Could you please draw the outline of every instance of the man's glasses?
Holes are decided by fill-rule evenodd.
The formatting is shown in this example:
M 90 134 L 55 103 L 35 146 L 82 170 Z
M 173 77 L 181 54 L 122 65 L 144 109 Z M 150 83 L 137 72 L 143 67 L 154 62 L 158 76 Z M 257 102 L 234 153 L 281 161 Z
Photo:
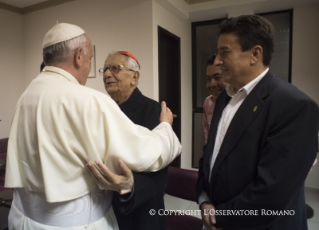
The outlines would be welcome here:
M 109 70 L 111 70 L 109 71 L 113 74 L 116 74 L 120 72 L 122 69 L 123 71 L 124 66 L 122 65 L 110 65 L 103 68 L 101 68 L 100 67 L 99 72 L 102 77 L 106 71 Z M 135 71 L 131 69 L 127 69 L 129 71 L 133 71 L 133 72 Z

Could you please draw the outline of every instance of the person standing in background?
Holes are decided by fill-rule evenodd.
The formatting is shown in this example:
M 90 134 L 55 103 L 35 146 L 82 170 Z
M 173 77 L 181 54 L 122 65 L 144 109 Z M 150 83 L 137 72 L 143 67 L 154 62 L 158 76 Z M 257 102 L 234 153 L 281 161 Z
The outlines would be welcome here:
M 206 80 L 206 88 L 210 91 L 211 95 L 206 98 L 204 102 L 203 109 L 203 127 L 205 138 L 205 144 L 207 143 L 207 139 L 211 122 L 213 115 L 215 104 L 217 99 L 219 95 L 228 85 L 228 84 L 224 82 L 221 73 L 220 67 L 215 64 L 214 63 L 215 59 L 217 55 L 215 54 L 214 54 L 207 59 Z

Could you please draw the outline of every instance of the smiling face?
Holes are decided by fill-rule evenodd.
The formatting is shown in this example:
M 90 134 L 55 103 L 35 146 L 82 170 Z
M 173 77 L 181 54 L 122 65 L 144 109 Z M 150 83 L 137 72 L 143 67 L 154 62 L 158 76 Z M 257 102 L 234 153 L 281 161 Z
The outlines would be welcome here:
M 220 67 L 215 64 L 211 64 L 213 65 L 208 65 L 206 71 L 206 86 L 207 88 L 213 96 L 214 99 L 216 99 L 221 92 L 226 88 L 228 84 L 223 81 L 223 77 L 221 76 L 221 72 Z
M 235 34 L 231 33 L 220 34 L 218 41 L 218 54 L 215 60 L 215 64 L 219 66 L 221 70 L 221 74 L 223 78 L 224 82 L 228 83 L 234 87 L 238 90 L 240 88 L 245 85 L 247 76 L 249 74 L 251 62 L 251 49 L 243 52 L 241 47 L 238 42 L 238 38 Z
M 103 76 L 103 80 L 105 87 L 106 90 L 113 99 L 114 100 L 118 103 L 124 100 L 133 92 L 137 85 L 138 76 L 138 72 L 129 70 L 125 67 L 126 66 L 127 58 L 125 55 L 119 54 L 114 54 L 109 57 L 105 60 L 104 67 L 106 67 L 112 65 L 120 65 L 124 66 L 118 73 L 112 73 L 109 69 L 105 71 Z

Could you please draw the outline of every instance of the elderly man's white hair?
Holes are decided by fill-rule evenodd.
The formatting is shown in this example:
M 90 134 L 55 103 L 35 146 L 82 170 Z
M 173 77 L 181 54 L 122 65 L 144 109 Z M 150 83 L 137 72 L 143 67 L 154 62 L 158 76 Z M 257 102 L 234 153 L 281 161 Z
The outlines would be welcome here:
M 43 49 L 43 58 L 44 62 L 46 65 L 51 64 L 59 64 L 64 63 L 70 59 L 76 50 L 77 49 L 81 47 L 85 55 L 87 53 L 86 46 L 87 42 L 87 38 L 84 34 L 70 40 L 61 42 L 50 46 Z
M 113 51 L 109 53 L 107 58 L 108 58 L 113 55 L 116 54 L 120 54 L 126 56 L 127 60 L 126 64 L 125 62 L 125 67 L 132 70 L 137 71 L 141 70 L 140 69 L 140 67 L 138 63 L 132 58 L 126 55 L 125 55 L 122 53 L 115 51 Z

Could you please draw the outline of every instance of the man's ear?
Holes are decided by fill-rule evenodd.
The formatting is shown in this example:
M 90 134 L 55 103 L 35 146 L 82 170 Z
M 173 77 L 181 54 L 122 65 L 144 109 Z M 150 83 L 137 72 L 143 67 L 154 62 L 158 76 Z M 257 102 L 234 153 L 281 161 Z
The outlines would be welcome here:
M 263 61 L 262 60 L 263 49 L 260 45 L 256 45 L 258 46 L 254 46 L 252 49 L 251 56 L 251 65 L 255 65 L 258 61 L 259 60 Z
M 138 82 L 140 75 L 141 74 L 137 71 L 135 71 L 134 74 L 133 78 L 132 76 L 131 84 L 132 86 L 136 86 Z
M 84 48 L 80 47 L 76 49 L 74 56 L 74 63 L 76 68 L 78 68 L 82 65 L 83 53 L 83 49 Z

